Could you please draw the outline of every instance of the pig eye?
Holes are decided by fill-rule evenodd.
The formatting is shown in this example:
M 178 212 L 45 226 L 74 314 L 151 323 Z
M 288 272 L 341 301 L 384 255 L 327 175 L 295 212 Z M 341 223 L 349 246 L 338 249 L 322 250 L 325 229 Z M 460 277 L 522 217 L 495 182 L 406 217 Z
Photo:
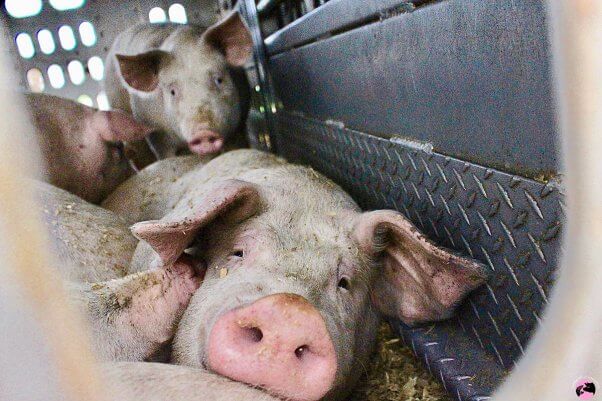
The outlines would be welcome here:
M 338 285 L 338 287 L 345 290 L 349 290 L 350 286 L 350 282 L 348 278 L 344 277 L 343 277 L 339 280 Z
M 124 146 L 123 142 L 107 142 L 108 147 L 110 150 L 114 159 L 120 159 L 125 158 L 125 153 Z
M 215 76 L 213 79 L 215 86 L 219 88 L 223 84 L 223 80 L 224 81 L 222 76 Z
M 243 258 L 244 256 L 244 251 L 242 250 L 237 250 L 230 254 L 231 257 L 239 258 Z
M 176 97 L 178 94 L 178 90 L 175 84 L 170 84 L 168 88 L 169 88 L 169 92 L 172 97 Z

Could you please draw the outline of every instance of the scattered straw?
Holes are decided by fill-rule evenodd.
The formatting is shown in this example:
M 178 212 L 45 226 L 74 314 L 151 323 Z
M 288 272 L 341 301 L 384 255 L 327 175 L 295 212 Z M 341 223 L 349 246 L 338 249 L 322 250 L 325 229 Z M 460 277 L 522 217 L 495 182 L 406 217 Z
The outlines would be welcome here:
M 388 324 L 382 324 L 379 329 L 377 350 L 368 369 L 368 375 L 363 378 L 359 387 L 353 393 L 348 401 L 450 401 L 441 384 L 431 376 L 421 362 L 416 359 L 411 350 L 396 338 Z

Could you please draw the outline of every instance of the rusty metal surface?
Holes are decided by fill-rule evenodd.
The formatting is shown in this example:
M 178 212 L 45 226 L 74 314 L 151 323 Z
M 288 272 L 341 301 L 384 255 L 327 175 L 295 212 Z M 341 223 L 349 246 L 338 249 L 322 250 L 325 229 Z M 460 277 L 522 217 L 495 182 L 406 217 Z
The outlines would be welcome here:
M 430 327 L 411 330 L 398 325 L 404 339 L 426 363 L 431 372 L 442 379 L 448 391 L 460 400 L 477 399 L 488 395 L 521 356 L 548 300 L 548 296 L 558 261 L 563 213 L 563 197 L 558 185 L 541 183 L 432 152 L 428 147 L 413 142 L 384 139 L 349 129 L 337 124 L 328 124 L 293 113 L 281 111 L 275 114 L 276 130 L 272 136 L 280 153 L 291 161 L 309 164 L 341 185 L 366 209 L 389 208 L 401 211 L 429 236 L 441 244 L 478 259 L 489 267 L 491 276 L 487 284 L 472 294 L 460 308 L 456 319 Z
M 399 136 L 431 143 L 438 152 L 532 178 L 553 175 L 559 168 L 556 146 L 557 131 L 545 5 L 544 1 L 501 2 L 497 0 L 450 0 L 424 5 L 411 12 L 399 14 L 271 56 L 269 62 L 276 97 L 287 110 L 298 111 L 319 119 L 341 121 L 349 127 L 383 137 Z M 328 3 L 312 12 L 316 15 L 328 11 Z M 338 20 L 343 16 L 327 14 L 320 18 Z

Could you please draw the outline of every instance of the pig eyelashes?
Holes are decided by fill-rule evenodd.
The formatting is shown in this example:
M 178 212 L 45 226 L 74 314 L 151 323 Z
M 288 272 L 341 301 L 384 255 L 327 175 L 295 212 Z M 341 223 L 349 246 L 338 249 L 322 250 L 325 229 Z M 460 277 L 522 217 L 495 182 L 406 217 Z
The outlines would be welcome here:
M 238 264 L 244 260 L 245 252 L 241 249 L 237 249 L 228 254 L 227 259 L 229 261 L 232 263 Z
M 214 74 L 212 77 L 212 83 L 213 87 L 217 90 L 221 90 L 224 83 L 224 78 L 222 75 L 218 74 Z
M 234 250 L 230 255 L 231 257 L 240 258 L 244 258 L 244 251 L 242 250 Z

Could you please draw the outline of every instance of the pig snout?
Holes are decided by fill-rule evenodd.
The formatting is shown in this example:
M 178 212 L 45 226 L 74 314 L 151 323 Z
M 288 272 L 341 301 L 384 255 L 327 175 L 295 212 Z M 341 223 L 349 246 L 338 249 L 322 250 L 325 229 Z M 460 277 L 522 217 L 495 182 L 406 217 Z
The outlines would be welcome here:
M 201 155 L 206 155 L 216 153 L 221 151 L 224 144 L 224 140 L 222 136 L 218 133 L 214 131 L 206 129 L 201 129 L 203 130 L 198 130 L 192 135 L 192 139 L 188 140 L 188 146 L 191 152 Z
M 209 335 L 208 348 L 208 360 L 209 368 L 218 373 L 234 380 L 261 387 L 275 395 L 289 400 L 302 401 L 315 401 L 323 397 L 332 388 L 337 368 L 337 361 L 334 346 L 321 315 L 305 298 L 293 294 L 283 293 L 264 297 L 247 306 L 227 312 L 217 320 Z

